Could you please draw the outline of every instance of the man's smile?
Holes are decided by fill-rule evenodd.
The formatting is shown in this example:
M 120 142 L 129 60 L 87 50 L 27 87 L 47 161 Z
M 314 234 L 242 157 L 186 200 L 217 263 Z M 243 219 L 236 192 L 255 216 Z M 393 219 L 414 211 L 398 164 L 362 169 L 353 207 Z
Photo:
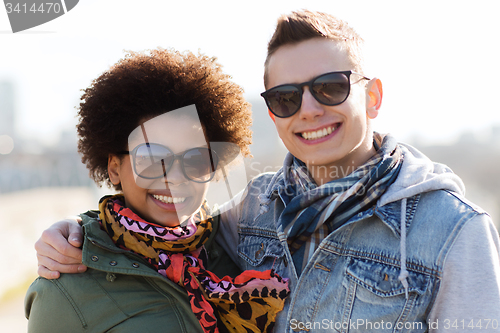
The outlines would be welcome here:
M 307 140 L 313 140 L 320 139 L 329 135 L 340 127 L 340 123 L 336 123 L 336 124 L 327 126 L 316 130 L 310 131 L 299 132 L 295 134 Z

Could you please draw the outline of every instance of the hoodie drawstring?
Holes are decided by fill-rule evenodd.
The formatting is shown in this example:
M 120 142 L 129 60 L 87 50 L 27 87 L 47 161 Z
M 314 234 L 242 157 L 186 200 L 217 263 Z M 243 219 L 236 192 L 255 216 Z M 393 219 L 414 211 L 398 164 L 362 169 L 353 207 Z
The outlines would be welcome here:
M 401 230 L 400 250 L 401 254 L 400 258 L 401 262 L 401 270 L 398 278 L 401 282 L 405 289 L 405 295 L 408 300 L 408 287 L 409 287 L 408 283 L 407 278 L 409 274 L 406 268 L 406 206 L 407 200 L 405 197 L 401 202 L 401 227 L 400 232 Z

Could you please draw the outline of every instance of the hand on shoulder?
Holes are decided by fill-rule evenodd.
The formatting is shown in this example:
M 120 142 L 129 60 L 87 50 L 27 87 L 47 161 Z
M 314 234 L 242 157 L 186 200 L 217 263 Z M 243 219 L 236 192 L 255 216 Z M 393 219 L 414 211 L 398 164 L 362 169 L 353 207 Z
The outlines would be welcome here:
M 61 273 L 81 273 L 86 271 L 87 267 L 82 264 L 82 253 L 81 249 L 83 237 L 82 229 L 78 223 L 80 221 L 79 217 L 73 217 L 57 222 L 43 232 L 40 238 L 35 244 L 35 250 L 37 251 L 38 269 L 38 274 L 47 279 L 58 279 Z

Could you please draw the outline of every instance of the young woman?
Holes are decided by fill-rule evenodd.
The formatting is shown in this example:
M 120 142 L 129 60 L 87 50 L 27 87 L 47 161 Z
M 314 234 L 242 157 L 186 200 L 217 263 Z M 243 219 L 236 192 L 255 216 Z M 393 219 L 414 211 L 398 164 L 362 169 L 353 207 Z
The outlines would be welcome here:
M 219 167 L 229 163 L 234 156 L 232 147 L 237 146 L 245 156 L 249 154 L 251 116 L 249 106 L 242 97 L 242 89 L 230 81 L 212 57 L 158 49 L 145 53 L 130 53 L 95 80 L 84 92 L 79 112 L 79 151 L 93 178 L 98 184 L 105 183 L 113 186 L 121 194 L 103 197 L 99 203 L 99 211 L 90 211 L 80 216 L 84 232 L 83 262 L 89 269 L 83 274 L 64 274 L 57 280 L 37 279 L 29 288 L 25 303 L 30 332 L 132 332 L 145 331 L 200 332 L 258 332 L 272 330 L 276 313 L 281 310 L 288 291 L 287 282 L 270 270 L 265 272 L 247 271 L 241 273 L 214 239 L 218 226 L 218 219 L 214 217 L 205 199 L 209 182 L 217 176 Z

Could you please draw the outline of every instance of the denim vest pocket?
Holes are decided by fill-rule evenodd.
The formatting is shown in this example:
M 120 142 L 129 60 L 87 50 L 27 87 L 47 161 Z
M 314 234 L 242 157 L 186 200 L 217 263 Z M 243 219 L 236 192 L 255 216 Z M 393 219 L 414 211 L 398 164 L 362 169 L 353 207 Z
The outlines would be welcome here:
M 422 302 L 421 297 L 426 297 L 426 292 L 429 287 L 430 276 L 409 270 L 408 283 L 408 298 L 405 297 L 405 289 L 398 277 L 400 273 L 400 268 L 395 266 L 369 260 L 353 258 L 348 264 L 344 283 L 345 291 L 345 302 L 338 321 L 346 325 L 356 323 L 356 329 L 350 329 L 349 332 L 369 332 L 374 330 L 384 332 L 424 332 L 427 327 L 425 320 L 420 314 L 422 311 L 421 306 Z
M 380 297 L 388 297 L 406 293 L 404 287 L 398 278 L 400 273 L 400 268 L 372 261 L 359 259 L 352 259 L 347 268 L 347 278 L 351 280 Z M 415 292 L 421 295 L 424 294 L 429 283 L 429 276 L 424 274 L 408 271 L 409 274 L 407 279 L 409 287 L 408 288 L 408 293 Z
M 283 248 L 278 238 L 271 237 L 267 237 L 263 235 L 258 235 L 240 234 L 239 238 L 238 251 L 238 256 L 247 263 L 247 269 L 251 269 L 253 267 L 259 267 L 259 270 L 277 268 L 276 265 L 281 264 L 284 253 Z

